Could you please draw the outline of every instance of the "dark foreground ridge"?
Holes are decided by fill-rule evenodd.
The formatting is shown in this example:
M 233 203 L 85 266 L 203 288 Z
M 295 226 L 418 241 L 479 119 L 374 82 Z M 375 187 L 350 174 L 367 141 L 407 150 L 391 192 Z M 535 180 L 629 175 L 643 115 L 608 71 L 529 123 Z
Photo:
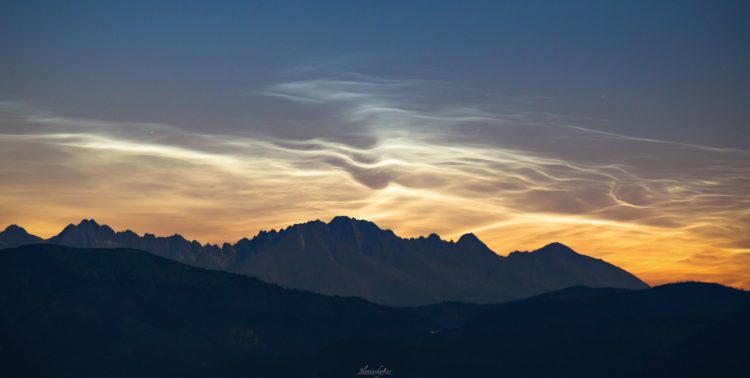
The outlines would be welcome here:
M 612 287 L 636 289 L 648 287 L 641 280 L 622 269 L 601 260 L 582 255 L 559 243 L 553 243 L 533 252 L 515 252 L 506 257 L 496 254 L 473 234 L 464 234 L 457 242 L 443 240 L 435 234 L 425 237 L 405 239 L 368 221 L 336 216 L 330 222 L 314 221 L 293 225 L 279 231 L 263 231 L 251 239 L 243 239 L 232 245 L 203 245 L 195 241 L 189 241 L 179 235 L 160 237 L 149 234 L 141 236 L 129 230 L 118 232 L 93 220 L 85 220 L 76 225 L 69 225 L 59 234 L 45 241 L 52 244 L 90 248 L 133 248 L 202 268 L 227 271 L 255 277 L 281 286 L 332 295 L 361 297 L 377 303 L 404 306 L 454 301 L 477 303 L 494 303 L 519 299 L 572 286 Z M 0 245 L 13 246 L 39 242 L 39 239 L 10 237 L 7 231 L 0 233 Z
M 159 377 L 352 377 L 364 366 L 389 368 L 394 376 L 411 377 L 501 376 L 506 377 L 571 377 L 592 376 L 623 377 L 744 376 L 750 324 L 750 293 L 712 284 L 684 283 L 637 290 L 576 287 L 514 302 L 487 305 L 448 303 L 416 308 L 397 308 L 382 306 L 354 298 L 333 297 L 282 288 L 245 276 L 196 268 L 139 251 L 122 249 L 85 249 L 39 244 L 0 251 L 0 360 L 3 376 L 14 377 Z

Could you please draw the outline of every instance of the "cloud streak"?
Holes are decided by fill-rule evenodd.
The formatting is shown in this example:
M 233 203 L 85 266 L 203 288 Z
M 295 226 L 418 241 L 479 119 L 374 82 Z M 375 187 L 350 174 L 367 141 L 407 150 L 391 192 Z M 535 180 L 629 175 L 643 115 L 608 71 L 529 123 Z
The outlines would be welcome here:
M 534 111 L 535 99 L 486 96 L 441 81 L 391 80 L 347 72 L 316 77 L 316 71 L 301 71 L 304 76 L 265 87 L 258 95 L 274 98 L 290 110 L 315 112 L 299 133 L 251 125 L 233 134 L 200 133 L 173 125 L 77 119 L 47 114 L 15 102 L 0 105 L 1 200 L 6 210 L 0 221 L 23 224 L 47 236 L 77 218 L 95 217 L 116 227 L 163 233 L 179 232 L 209 242 L 232 241 L 266 227 L 279 227 L 302 220 L 344 214 L 371 219 L 407 236 L 437 232 L 449 238 L 474 230 L 500 254 L 513 249 L 530 249 L 557 240 L 631 270 L 651 283 L 688 279 L 710 280 L 750 288 L 750 176 L 750 153 L 742 150 L 713 148 L 612 134 L 581 127 L 571 118 Z

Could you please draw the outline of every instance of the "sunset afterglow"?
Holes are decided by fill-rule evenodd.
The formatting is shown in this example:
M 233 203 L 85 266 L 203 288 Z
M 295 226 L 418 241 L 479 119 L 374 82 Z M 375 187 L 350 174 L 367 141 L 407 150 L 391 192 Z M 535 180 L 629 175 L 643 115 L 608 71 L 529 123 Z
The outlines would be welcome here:
M 344 215 L 370 220 L 407 238 L 435 233 L 448 240 L 473 231 L 498 254 L 535 249 L 555 240 L 622 267 L 651 284 L 688 280 L 710 281 L 750 289 L 750 148 L 747 130 L 747 36 L 728 40 L 744 50 L 739 59 L 725 59 L 726 51 L 696 51 L 695 67 L 674 67 L 670 62 L 684 59 L 677 41 L 673 51 L 623 51 L 621 61 L 596 58 L 600 41 L 580 42 L 570 56 L 522 25 L 515 26 L 532 47 L 519 48 L 513 38 L 485 42 L 492 47 L 451 45 L 450 32 L 441 39 L 446 56 L 435 63 L 393 58 L 418 48 L 413 39 L 428 38 L 410 29 L 391 46 L 372 35 L 372 45 L 352 47 L 342 35 L 331 42 L 308 29 L 330 36 L 325 26 L 296 25 L 300 43 L 320 48 L 295 55 L 274 50 L 262 55 L 252 48 L 260 37 L 236 38 L 232 33 L 259 25 L 227 14 L 208 14 L 206 24 L 171 24 L 193 37 L 178 37 L 155 16 L 145 18 L 144 35 L 125 33 L 115 10 L 101 12 L 79 26 L 63 11 L 62 36 L 44 27 L 58 13 L 16 14 L 13 22 L 4 24 L 4 52 L 12 56 L 0 65 L 0 225 L 17 224 L 42 237 L 51 237 L 68 224 L 90 217 L 117 230 L 180 235 L 206 243 L 234 242 L 264 229 Z M 567 62 L 561 69 L 536 56 L 542 79 L 503 54 L 535 54 L 553 50 Z M 600 81 L 612 65 L 628 73 L 628 57 L 654 54 L 654 64 L 634 67 L 631 75 Z M 608 35 L 602 46 L 621 40 L 647 41 L 637 24 L 628 36 Z M 473 15 L 462 23 L 503 29 L 515 27 Z M 483 62 L 481 72 L 470 64 L 451 65 L 450 56 L 464 54 L 466 62 Z M 85 42 L 63 51 L 66 32 Z M 559 29 L 576 36 L 575 22 L 560 21 Z M 120 64 L 121 53 L 139 57 L 127 65 Z M 667 40 L 680 25 L 664 25 Z M 183 38 L 205 47 L 195 53 Z M 723 31 L 711 29 L 711 38 L 723 38 Z M 548 23 L 524 12 L 536 24 Z M 201 12 L 185 9 L 187 19 Z M 328 43 L 342 46 L 328 54 Z M 32 64 L 47 58 L 45 69 Z M 599 28 L 594 20 L 580 27 Z

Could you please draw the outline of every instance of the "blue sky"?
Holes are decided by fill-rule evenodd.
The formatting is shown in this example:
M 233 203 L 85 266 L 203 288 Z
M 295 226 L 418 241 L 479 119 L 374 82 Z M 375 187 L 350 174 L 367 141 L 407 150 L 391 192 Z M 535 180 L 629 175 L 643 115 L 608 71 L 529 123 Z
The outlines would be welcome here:
M 572 116 L 589 127 L 628 135 L 703 144 L 718 147 L 750 147 L 747 124 L 750 114 L 750 27 L 747 2 L 675 1 L 588 1 L 450 2 L 444 1 L 188 2 L 41 2 L 4 2 L 0 25 L 0 43 L 4 57 L 0 65 L 0 95 L 4 100 L 29 101 L 60 113 L 128 120 L 152 120 L 199 123 L 220 118 L 224 125 L 258 112 L 249 104 L 248 93 L 286 77 L 289 71 L 313 65 L 396 79 L 446 80 L 488 95 L 540 98 L 528 109 Z M 278 114 L 265 114 L 277 120 L 288 110 L 278 109 Z

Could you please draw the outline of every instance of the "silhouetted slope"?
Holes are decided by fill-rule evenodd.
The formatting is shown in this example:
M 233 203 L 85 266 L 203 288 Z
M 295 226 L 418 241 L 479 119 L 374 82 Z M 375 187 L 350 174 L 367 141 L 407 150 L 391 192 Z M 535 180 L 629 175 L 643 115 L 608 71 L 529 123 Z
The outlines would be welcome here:
M 124 247 L 148 251 L 157 255 L 203 268 L 229 271 L 251 276 L 286 287 L 333 295 L 357 296 L 382 304 L 408 306 L 453 301 L 480 303 L 492 303 L 525 298 L 533 295 L 577 285 L 597 287 L 643 288 L 648 286 L 631 274 L 606 262 L 576 253 L 562 244 L 554 243 L 533 252 L 516 252 L 506 257 L 497 255 L 473 234 L 464 234 L 457 242 L 443 240 L 436 235 L 411 239 L 400 238 L 391 231 L 381 229 L 372 222 L 344 217 L 336 217 L 328 223 L 316 221 L 293 225 L 278 231 L 263 231 L 251 239 L 243 239 L 233 245 L 202 245 L 196 241 L 189 242 L 181 236 L 159 237 L 149 234 L 141 237 L 131 231 L 117 232 L 92 220 L 84 220 L 77 225 L 69 225 L 59 235 L 47 240 L 51 243 L 79 247 L 112 248 Z
M 0 251 L 0 348 L 3 376 L 13 376 L 27 372 L 32 376 L 152 376 L 247 358 L 270 361 L 265 357 L 316 349 L 349 336 L 368 335 L 403 340 L 417 340 L 434 327 L 431 322 L 399 310 L 383 307 L 355 298 L 338 298 L 280 288 L 249 277 L 195 268 L 139 251 L 119 249 L 82 249 L 40 244 Z
M 536 292 L 541 293 L 574 286 L 607 287 L 636 289 L 648 287 L 644 283 L 628 272 L 603 260 L 579 254 L 561 243 L 552 243 L 533 252 L 514 252 L 508 255 L 506 261 L 512 271 L 525 274 L 524 281 L 537 283 Z
M 24 229 L 14 224 L 7 227 L 4 231 L 0 232 L 0 249 L 38 243 L 43 242 L 43 239 L 29 233 Z
M 747 342 L 750 338 L 750 293 L 710 284 L 684 283 L 639 290 L 576 287 L 515 302 L 485 305 L 450 303 L 407 309 L 385 307 L 354 298 L 331 297 L 281 288 L 249 277 L 195 268 L 139 251 L 122 249 L 82 249 L 46 244 L 39 244 L 0 251 L 0 362 L 3 377 L 146 377 L 150 376 L 199 377 L 352 377 L 364 365 L 388 367 L 396 376 L 417 377 L 495 376 L 510 377 L 579 377 L 583 376 L 636 377 L 746 377 Z
M 440 326 L 439 331 L 441 332 L 458 328 L 477 318 L 490 308 L 493 305 L 455 302 L 444 302 L 435 304 L 413 307 L 402 307 L 402 309 L 429 320 Z
M 713 284 L 681 283 L 640 290 L 573 288 L 516 302 L 484 306 L 480 315 L 470 314 L 468 324 L 457 329 L 438 333 L 429 344 L 417 347 L 376 339 L 359 337 L 343 341 L 326 349 L 312 359 L 326 362 L 325 372 L 331 376 L 342 376 L 357 369 L 361 361 L 387 366 L 400 376 L 419 377 L 493 376 L 512 377 L 743 377 L 747 375 L 746 361 L 750 334 L 750 293 Z

